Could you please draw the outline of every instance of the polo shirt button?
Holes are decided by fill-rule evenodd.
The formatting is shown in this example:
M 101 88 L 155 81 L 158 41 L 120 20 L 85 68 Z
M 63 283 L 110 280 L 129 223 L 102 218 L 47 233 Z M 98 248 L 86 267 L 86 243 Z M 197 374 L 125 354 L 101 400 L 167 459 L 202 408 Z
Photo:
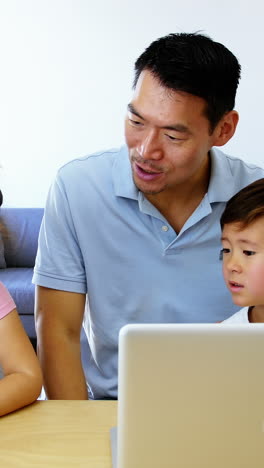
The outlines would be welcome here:
M 163 225 L 161 229 L 166 232 L 169 230 L 168 226 L 164 225 Z

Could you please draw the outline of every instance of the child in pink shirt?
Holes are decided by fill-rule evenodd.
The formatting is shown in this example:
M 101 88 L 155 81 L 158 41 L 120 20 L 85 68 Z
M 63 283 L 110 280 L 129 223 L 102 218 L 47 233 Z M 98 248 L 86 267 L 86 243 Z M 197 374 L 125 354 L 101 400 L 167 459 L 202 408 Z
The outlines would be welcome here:
M 31 403 L 36 400 L 40 393 L 42 384 L 42 377 L 39 363 L 36 355 L 23 327 L 18 315 L 15 304 L 9 293 L 3 284 L 0 282 L 0 365 L 3 371 L 4 376 L 0 381 L 0 416 L 15 410 Z

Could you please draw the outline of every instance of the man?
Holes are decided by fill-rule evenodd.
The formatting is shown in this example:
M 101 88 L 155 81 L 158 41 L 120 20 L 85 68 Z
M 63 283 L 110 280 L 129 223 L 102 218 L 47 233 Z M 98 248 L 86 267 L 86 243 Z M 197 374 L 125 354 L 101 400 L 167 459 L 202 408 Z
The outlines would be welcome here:
M 128 106 L 125 128 L 126 146 L 72 161 L 61 168 L 50 190 L 41 231 L 34 280 L 37 285 L 36 298 L 36 319 L 39 353 L 44 375 L 47 397 L 57 399 L 117 398 L 117 359 L 119 330 L 125 323 L 142 322 L 212 322 L 221 321 L 236 311 L 222 278 L 219 256 L 221 238 L 219 220 L 227 200 L 245 185 L 264 176 L 263 170 L 226 155 L 212 146 L 223 146 L 234 134 L 239 117 L 234 108 L 235 96 L 240 74 L 240 66 L 233 54 L 222 45 L 200 34 L 171 34 L 152 43 L 135 63 L 134 95 Z M 83 359 L 86 365 L 85 376 L 81 364 L 80 334 L 82 322 L 89 342 Z

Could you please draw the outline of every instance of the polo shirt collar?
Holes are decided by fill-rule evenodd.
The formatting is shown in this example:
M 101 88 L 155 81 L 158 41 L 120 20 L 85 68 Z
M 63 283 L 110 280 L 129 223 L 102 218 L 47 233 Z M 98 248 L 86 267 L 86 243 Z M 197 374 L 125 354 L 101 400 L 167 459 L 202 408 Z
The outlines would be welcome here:
M 207 195 L 209 203 L 220 202 L 227 202 L 236 192 L 235 181 L 230 167 L 228 159 L 223 152 L 216 148 L 212 148 L 210 151 L 211 161 L 211 175 Z M 139 191 L 135 185 L 133 180 L 127 145 L 123 145 L 120 149 L 114 162 L 112 172 L 114 191 L 116 196 L 137 200 L 139 199 Z
M 131 166 L 129 158 L 128 149 L 126 145 L 121 147 L 119 152 L 118 152 L 113 165 L 112 172 L 114 191 L 116 196 L 138 200 L 139 191 L 135 185 L 133 180 Z
M 235 194 L 237 190 L 235 186 L 235 180 L 232 173 L 227 156 L 223 152 L 216 148 L 212 148 L 210 151 L 211 161 L 211 172 L 209 185 L 207 194 L 209 203 L 218 202 L 226 202 Z

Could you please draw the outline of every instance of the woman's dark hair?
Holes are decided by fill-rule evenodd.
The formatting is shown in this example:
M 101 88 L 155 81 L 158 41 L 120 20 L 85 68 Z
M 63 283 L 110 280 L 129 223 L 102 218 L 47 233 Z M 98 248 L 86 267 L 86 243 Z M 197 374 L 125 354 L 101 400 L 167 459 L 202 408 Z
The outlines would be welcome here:
M 203 98 L 206 102 L 205 114 L 210 123 L 211 131 L 213 131 L 215 127 L 222 117 L 226 113 L 234 108 L 236 92 L 240 76 L 240 72 L 241 68 L 237 59 L 225 46 L 204 35 L 196 33 L 175 33 L 158 39 L 151 43 L 149 47 L 142 53 L 135 63 L 135 73 L 134 86 L 136 86 L 140 73 L 144 70 L 148 70 L 159 80 L 161 84 L 169 89 L 176 91 L 183 91 Z
M 241 229 L 246 227 L 259 218 L 263 216 L 264 218 L 264 178 L 261 178 L 242 189 L 227 202 L 226 207 L 220 219 L 221 229 L 223 229 L 224 225 L 231 223 L 241 223 Z

